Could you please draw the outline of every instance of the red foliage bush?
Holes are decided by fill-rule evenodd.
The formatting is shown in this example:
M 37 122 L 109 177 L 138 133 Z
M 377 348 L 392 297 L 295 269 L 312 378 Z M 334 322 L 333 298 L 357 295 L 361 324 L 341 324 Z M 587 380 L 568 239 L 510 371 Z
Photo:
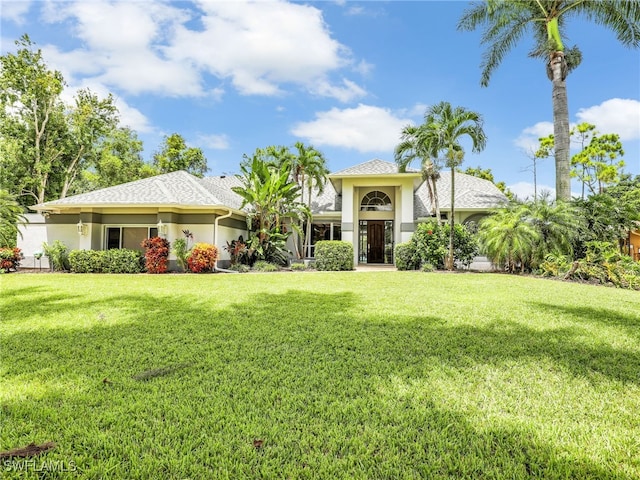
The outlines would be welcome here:
M 159 237 L 155 237 L 144 240 L 141 245 L 145 250 L 145 266 L 148 273 L 164 273 L 167 271 L 169 251 L 170 244 L 166 239 Z
M 19 248 L 0 248 L 0 271 L 7 272 L 13 270 L 17 270 L 19 263 L 22 258 L 21 251 Z
M 188 265 L 190 270 L 195 273 L 211 272 L 213 269 L 218 256 L 218 251 L 217 247 L 211 244 L 203 243 L 196 243 L 192 249 L 188 259 Z

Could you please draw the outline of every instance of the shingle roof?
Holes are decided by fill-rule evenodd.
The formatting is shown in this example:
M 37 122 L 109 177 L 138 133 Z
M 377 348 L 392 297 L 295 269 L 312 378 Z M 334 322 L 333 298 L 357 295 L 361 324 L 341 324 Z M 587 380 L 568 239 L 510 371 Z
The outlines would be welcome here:
M 208 179 L 200 179 L 184 171 L 177 171 L 119 185 L 72 196 L 38 205 L 35 207 L 56 208 L 54 207 L 89 205 L 137 205 L 218 206 L 222 205 L 234 208 L 239 208 L 242 199 L 231 190 L 231 186 L 235 185 L 237 181 L 234 177 L 212 177 Z
M 489 209 L 507 201 L 505 196 L 492 182 L 469 175 L 457 172 L 455 176 L 455 208 L 460 209 Z M 451 176 L 450 171 L 442 171 L 436 183 L 439 205 L 442 210 L 449 210 L 451 205 Z M 429 216 L 433 208 L 430 201 L 426 183 L 422 183 L 415 193 L 414 202 L 414 214 L 417 218 Z
M 376 175 L 393 174 L 398 174 L 398 168 L 397 164 L 377 159 L 373 159 L 373 160 L 365 162 L 331 174 L 330 176 L 336 177 L 343 176 Z M 418 170 L 407 169 L 407 173 L 416 173 Z

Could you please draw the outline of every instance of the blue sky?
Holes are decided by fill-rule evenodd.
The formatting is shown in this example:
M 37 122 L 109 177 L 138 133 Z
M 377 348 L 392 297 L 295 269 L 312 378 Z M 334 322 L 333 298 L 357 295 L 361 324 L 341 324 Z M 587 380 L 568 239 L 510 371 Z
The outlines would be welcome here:
M 332 172 L 374 158 L 391 161 L 403 125 L 420 123 L 427 106 L 444 100 L 482 113 L 489 144 L 481 154 L 467 152 L 464 165 L 491 168 L 497 180 L 503 180 L 522 197 L 532 192 L 531 161 L 526 154 L 538 137 L 552 132 L 551 86 L 542 61 L 526 57 L 531 44 L 526 39 L 506 57 L 486 88 L 480 87 L 480 32 L 457 32 L 456 25 L 468 2 L 354 2 L 348 1 L 244 3 L 240 2 L 82 1 L 1 1 L 1 52 L 14 51 L 14 41 L 26 32 L 43 51 L 48 65 L 62 72 L 69 85 L 65 97 L 70 100 L 77 88 L 88 87 L 102 95 L 113 92 L 124 123 L 137 131 L 145 146 L 145 157 L 149 161 L 165 135 L 178 132 L 192 145 L 204 149 L 212 175 L 237 173 L 242 156 L 267 145 L 291 145 L 300 140 L 323 151 Z M 628 173 L 640 174 L 640 52 L 621 47 L 612 33 L 594 24 L 574 21 L 568 24 L 568 45 L 578 44 L 583 52 L 583 63 L 567 80 L 571 123 L 586 121 L 596 124 L 600 133 L 619 133 L 624 143 Z M 551 188 L 555 182 L 553 158 L 538 164 L 538 185 Z

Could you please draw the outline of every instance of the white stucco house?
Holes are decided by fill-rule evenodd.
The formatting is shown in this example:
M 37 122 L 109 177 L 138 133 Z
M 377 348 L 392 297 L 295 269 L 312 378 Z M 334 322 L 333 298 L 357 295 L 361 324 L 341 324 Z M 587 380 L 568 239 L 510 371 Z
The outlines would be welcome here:
M 140 244 L 145 238 L 160 235 L 172 241 L 183 236 L 183 230 L 190 230 L 195 242 L 213 243 L 219 248 L 222 263 L 230 258 L 224 247 L 228 241 L 248 235 L 246 221 L 247 211 L 241 207 L 242 199 L 230 189 L 241 184 L 236 176 L 224 176 L 197 178 L 182 170 L 37 205 L 30 208 L 37 213 L 29 215 L 30 223 L 23 228 L 23 237 L 18 244 L 25 256 L 24 266 L 30 266 L 35 252 L 42 250 L 42 243 L 60 240 L 71 249 L 103 249 L 120 248 L 141 249 Z M 396 164 L 376 159 L 330 174 L 322 194 L 315 192 L 312 196 L 313 228 L 313 243 L 319 240 L 342 240 L 354 244 L 354 263 L 393 264 L 393 251 L 395 244 L 409 240 L 418 223 L 431 219 L 434 214 L 420 171 L 398 173 Z M 464 174 L 455 174 L 455 222 L 475 221 L 486 215 L 490 209 L 506 201 L 506 197 L 491 182 Z M 450 211 L 450 172 L 443 171 L 437 185 L 440 208 L 445 219 Z

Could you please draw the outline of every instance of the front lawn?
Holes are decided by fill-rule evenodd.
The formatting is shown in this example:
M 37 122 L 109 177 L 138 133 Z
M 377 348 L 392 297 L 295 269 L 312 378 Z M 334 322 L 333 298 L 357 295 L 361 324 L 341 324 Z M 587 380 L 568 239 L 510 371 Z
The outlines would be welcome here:
M 0 277 L 0 451 L 53 441 L 56 448 L 31 459 L 0 459 L 0 478 L 129 478 L 134 479 L 293 478 L 344 479 L 457 478 L 640 478 L 640 296 L 637 292 L 505 275 L 404 272 L 308 273 L 237 275 L 133 275 L 11 274 Z

